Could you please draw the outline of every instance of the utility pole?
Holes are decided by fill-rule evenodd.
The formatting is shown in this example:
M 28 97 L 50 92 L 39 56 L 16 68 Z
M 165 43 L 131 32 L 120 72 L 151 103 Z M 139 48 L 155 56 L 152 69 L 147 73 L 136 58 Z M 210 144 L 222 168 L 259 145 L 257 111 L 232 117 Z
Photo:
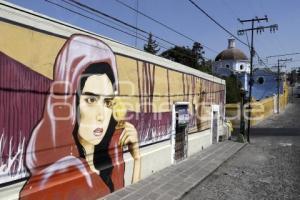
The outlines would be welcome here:
M 270 29 L 270 33 L 275 32 L 275 30 L 278 30 L 278 25 L 276 24 L 268 26 L 260 26 L 254 27 L 254 23 L 257 22 L 259 23 L 264 21 L 268 22 L 268 17 L 266 16 L 262 18 L 260 18 L 256 17 L 251 19 L 243 20 L 238 19 L 239 22 L 242 23 L 251 22 L 251 28 L 238 30 L 237 34 L 239 35 L 243 35 L 246 32 L 251 31 L 251 37 L 250 56 L 250 71 L 249 90 L 249 94 L 248 105 L 249 103 L 248 111 L 248 115 L 247 134 L 247 140 L 249 144 L 250 142 L 250 127 L 251 119 L 250 121 L 251 116 L 251 112 L 252 106 L 251 108 L 252 91 L 252 87 L 254 82 L 253 77 L 253 58 L 255 53 L 254 48 L 253 41 L 254 33 L 255 29 L 257 33 L 261 33 L 264 32 L 264 29 Z
M 277 72 L 277 114 L 279 114 L 280 110 L 280 79 L 281 81 L 280 74 L 280 67 L 284 67 L 282 66 L 280 66 L 280 62 L 292 61 L 291 57 L 290 59 L 278 59 Z
M 136 29 L 136 34 L 135 42 L 135 46 L 137 49 L 138 41 L 138 30 Z M 138 18 L 139 12 L 137 12 L 136 15 L 136 27 L 137 29 L 138 25 Z M 136 10 L 139 11 L 139 0 L 136 0 Z

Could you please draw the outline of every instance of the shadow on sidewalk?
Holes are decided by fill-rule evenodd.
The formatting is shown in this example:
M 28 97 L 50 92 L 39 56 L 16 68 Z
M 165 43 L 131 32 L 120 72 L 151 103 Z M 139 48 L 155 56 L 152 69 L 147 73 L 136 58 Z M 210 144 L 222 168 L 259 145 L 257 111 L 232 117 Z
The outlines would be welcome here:
M 250 134 L 253 136 L 287 136 L 300 136 L 300 128 L 252 128 Z
M 261 136 L 265 137 L 266 136 L 300 136 L 300 128 L 251 128 L 250 135 L 251 136 L 259 137 Z M 239 129 L 235 129 L 232 135 L 235 137 L 237 136 L 240 131 Z

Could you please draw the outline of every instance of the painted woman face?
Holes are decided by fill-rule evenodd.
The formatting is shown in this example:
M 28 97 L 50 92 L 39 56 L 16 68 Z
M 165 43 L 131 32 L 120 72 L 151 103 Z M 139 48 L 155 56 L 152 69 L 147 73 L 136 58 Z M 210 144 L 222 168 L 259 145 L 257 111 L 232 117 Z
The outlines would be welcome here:
M 89 144 L 95 145 L 99 144 L 102 140 L 108 128 L 108 125 L 112 115 L 113 86 L 110 80 L 106 74 L 100 75 L 93 75 L 87 78 L 80 97 L 79 107 L 80 117 L 79 128 L 78 132 L 80 139 Z

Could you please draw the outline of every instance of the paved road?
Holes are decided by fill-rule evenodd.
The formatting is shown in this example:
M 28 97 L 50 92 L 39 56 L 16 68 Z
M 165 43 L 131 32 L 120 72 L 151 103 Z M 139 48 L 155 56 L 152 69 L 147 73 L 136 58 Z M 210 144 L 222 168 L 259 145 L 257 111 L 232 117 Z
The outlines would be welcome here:
M 274 115 L 269 119 L 262 122 L 253 129 L 251 137 L 251 144 L 248 145 L 226 162 L 217 170 L 186 195 L 183 199 L 197 199 L 213 200 L 234 199 L 238 200 L 259 199 L 292 199 L 299 200 L 300 198 L 300 107 L 300 98 L 294 98 L 293 104 L 289 104 L 285 112 L 278 115 Z

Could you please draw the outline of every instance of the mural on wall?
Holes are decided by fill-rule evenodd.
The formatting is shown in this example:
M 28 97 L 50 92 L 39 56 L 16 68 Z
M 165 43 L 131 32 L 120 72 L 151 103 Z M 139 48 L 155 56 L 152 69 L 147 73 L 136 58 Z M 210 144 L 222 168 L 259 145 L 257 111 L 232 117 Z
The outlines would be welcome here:
M 24 165 L 25 154 L 25 150 L 28 139 L 29 138 L 33 128 L 40 119 L 42 115 L 44 101 L 50 85 L 52 81 L 49 79 L 33 71 L 2 52 L 0 52 L 0 111 L 0 150 L 1 154 L 0 161 L 0 184 L 9 182 L 27 177 L 28 174 Z
M 44 112 L 41 120 L 33 131 L 26 150 L 26 165 L 31 175 L 20 194 L 21 199 L 35 199 L 39 198 L 52 199 L 56 198 L 58 194 L 67 199 L 82 199 L 87 197 L 94 199 L 101 197 L 124 186 L 124 174 L 123 145 L 128 145 L 130 153 L 134 159 L 133 175 L 132 179 L 133 183 L 140 179 L 140 158 L 137 131 L 133 125 L 123 120 L 124 115 L 121 103 L 114 98 L 118 93 L 118 77 L 114 54 L 107 45 L 100 41 L 83 35 L 73 35 L 65 44 L 59 53 L 54 66 L 54 80 L 50 88 L 50 93 L 46 98 Z M 63 184 L 57 184 L 58 180 L 62 180 Z
M 83 35 L 75 34 L 68 38 L 61 38 L 14 25 L 3 23 L 0 27 L 4 27 L 5 33 L 0 40 L 0 99 L 1 103 L 0 124 L 0 150 L 1 154 L 0 163 L 0 187 L 22 180 L 27 180 L 20 193 L 20 199 L 34 199 L 44 197 L 50 199 L 61 198 L 65 199 L 86 198 L 88 193 L 91 199 L 99 198 L 122 187 L 127 183 L 137 182 L 141 177 L 142 168 L 140 154 L 140 148 L 146 145 L 170 139 L 172 119 L 171 109 L 174 102 L 179 101 L 190 102 L 189 109 L 190 116 L 189 127 L 189 134 L 210 128 L 211 104 L 221 105 L 221 114 L 224 107 L 225 86 L 202 78 L 187 74 L 134 58 L 114 53 L 109 46 L 98 39 Z M 125 180 L 125 165 L 122 154 L 129 152 L 134 163 L 131 172 L 131 180 Z M 45 48 L 33 48 L 29 53 L 25 49 L 47 43 Z M 17 44 L 9 44 L 5 41 L 12 41 Z M 18 46 L 17 51 L 13 47 Z

